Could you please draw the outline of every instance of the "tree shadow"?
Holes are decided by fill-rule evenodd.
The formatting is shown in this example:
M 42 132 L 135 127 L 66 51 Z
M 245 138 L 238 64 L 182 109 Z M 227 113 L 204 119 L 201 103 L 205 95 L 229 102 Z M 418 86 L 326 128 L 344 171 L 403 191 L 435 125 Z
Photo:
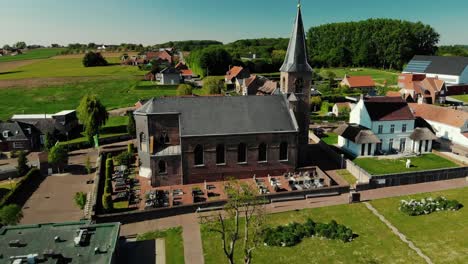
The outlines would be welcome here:
M 7 72 L 0 72 L 0 76 L 1 75 L 13 74 L 22 72 L 24 71 L 9 71 Z
M 127 126 L 125 125 L 120 125 L 122 126 L 105 127 L 100 130 L 100 133 L 103 134 L 123 133 L 125 133 L 127 132 Z

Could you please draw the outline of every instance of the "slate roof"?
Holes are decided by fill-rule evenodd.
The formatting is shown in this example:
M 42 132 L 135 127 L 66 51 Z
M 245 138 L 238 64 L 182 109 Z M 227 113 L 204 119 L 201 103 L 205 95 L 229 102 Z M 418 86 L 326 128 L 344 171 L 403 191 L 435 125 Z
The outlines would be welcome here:
M 24 123 L 18 122 L 1 122 L 0 125 L 0 139 L 2 139 L 8 141 L 22 141 L 27 140 L 29 139 L 26 130 L 26 128 L 34 129 L 32 126 Z M 8 135 L 9 134 L 7 138 L 3 138 L 3 132 L 5 131 L 9 131 Z
M 380 143 L 380 139 L 369 129 L 365 127 L 355 124 L 345 124 L 340 126 L 334 131 L 337 135 L 338 135 L 343 137 L 357 144 Z
M 152 99 L 139 109 L 135 111 L 135 115 L 168 114 L 180 114 L 180 132 L 182 137 L 197 136 L 248 134 L 297 132 L 298 128 L 293 113 L 289 111 L 288 104 L 284 96 L 280 95 L 276 96 L 229 96 L 207 97 L 173 97 Z
M 364 102 L 364 104 L 372 121 L 385 121 L 408 120 L 414 120 L 415 117 L 409 107 L 407 102 L 400 97 L 368 97 Z
M 467 68 L 468 64 L 468 57 L 444 56 L 429 56 L 415 55 L 408 65 L 404 70 L 404 72 L 432 73 L 437 74 L 454 75 L 459 76 Z
M 460 128 L 465 125 L 468 120 L 468 113 L 463 111 L 453 109 L 446 107 L 442 107 L 434 105 L 424 104 L 410 103 L 409 105 L 412 110 L 416 116 L 420 117 L 427 120 L 449 125 L 455 127 Z
M 312 72 L 312 69 L 308 62 L 307 50 L 306 46 L 306 42 L 302 17 L 300 5 L 298 7 L 297 15 L 288 47 L 287 53 L 283 64 L 280 69 L 281 72 Z

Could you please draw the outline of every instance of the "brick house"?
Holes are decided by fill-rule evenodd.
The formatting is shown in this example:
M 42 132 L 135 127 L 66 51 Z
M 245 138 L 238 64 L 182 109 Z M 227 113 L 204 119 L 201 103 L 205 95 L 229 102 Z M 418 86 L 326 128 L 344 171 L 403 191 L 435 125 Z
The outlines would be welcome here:
M 424 74 L 414 74 L 404 73 L 399 75 L 398 81 L 398 85 L 400 89 L 401 87 L 400 94 L 409 102 L 421 102 L 430 104 L 439 103 L 443 104 L 445 101 L 447 93 L 447 87 L 444 80 L 442 80 L 437 77 L 428 77 Z
M 312 75 L 312 69 L 308 63 L 301 11 L 298 7 L 297 17 L 285 60 L 281 68 L 281 87 L 275 95 L 267 96 L 221 96 L 164 98 L 152 99 L 134 112 L 137 134 L 139 156 L 141 165 L 139 170 L 140 176 L 151 179 L 152 186 L 160 186 L 222 180 L 230 177 L 248 178 L 254 175 L 261 176 L 273 175 L 296 170 L 308 144 L 310 111 L 309 100 Z
M 40 132 L 32 125 L 20 122 L 0 122 L 0 151 L 15 151 L 22 150 L 27 151 L 36 150 L 40 148 L 40 137 L 39 139 Z
M 358 90 L 362 93 L 372 95 L 376 94 L 375 93 L 375 83 L 371 76 L 355 76 L 345 75 L 343 79 L 340 84 L 342 86 L 347 86 L 352 90 Z

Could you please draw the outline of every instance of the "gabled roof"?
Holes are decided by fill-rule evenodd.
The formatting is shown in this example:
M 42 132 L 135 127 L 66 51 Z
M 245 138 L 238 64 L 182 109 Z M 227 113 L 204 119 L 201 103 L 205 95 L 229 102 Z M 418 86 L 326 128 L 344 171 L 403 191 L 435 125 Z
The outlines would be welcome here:
M 380 139 L 369 129 L 365 127 L 355 124 L 345 124 L 340 126 L 334 131 L 337 135 L 338 135 L 343 137 L 357 144 L 380 143 Z
M 412 110 L 416 116 L 420 117 L 426 120 L 437 122 L 443 124 L 449 125 L 458 128 L 463 127 L 468 120 L 468 113 L 463 111 L 453 109 L 446 107 L 442 107 L 434 105 L 428 104 L 424 104 L 410 103 L 409 105 Z
M 137 115 L 170 114 L 179 115 L 181 137 L 198 136 L 272 133 L 298 132 L 298 130 L 294 115 L 290 111 L 285 97 L 281 95 L 278 96 L 229 96 L 207 97 L 181 97 L 159 98 L 150 100 L 142 107 L 134 112 Z
M 351 88 L 370 87 L 375 87 L 375 83 L 371 76 L 353 76 L 345 75 L 345 79 L 348 81 L 350 89 Z
M 289 43 L 288 48 L 284 62 L 280 69 L 281 72 L 312 72 L 312 69 L 308 62 L 308 57 L 307 52 L 306 41 L 300 5 L 298 5 L 297 15 Z
M 181 75 L 184 76 L 193 76 L 193 74 L 192 70 L 186 69 L 184 70 L 180 70 Z
M 416 55 L 408 64 L 406 68 L 402 71 L 404 72 L 427 73 L 438 74 L 453 75 L 457 76 L 461 75 L 463 71 L 467 68 L 468 64 L 468 57 L 444 56 L 428 56 Z
M 410 136 L 411 139 L 415 141 L 426 140 L 436 140 L 437 138 L 431 130 L 425 127 L 416 127 L 413 132 Z
M 188 69 L 187 65 L 183 62 L 179 62 L 175 67 L 176 69 L 181 70 L 186 70 Z
M 178 70 L 173 67 L 168 67 L 164 69 L 159 73 L 164 74 L 180 74 L 179 70 Z
M 402 95 L 400 92 L 396 91 L 388 91 L 386 94 L 387 97 L 400 97 L 401 99 Z
M 228 80 L 232 80 L 233 78 L 237 78 L 237 77 L 244 69 L 243 67 L 239 66 L 234 66 L 227 72 L 225 78 Z
M 370 117 L 372 121 L 386 121 L 409 120 L 414 120 L 415 118 L 410 109 L 407 102 L 401 98 L 395 97 L 370 97 L 364 100 L 364 104 Z
M 33 129 L 34 129 L 32 126 L 24 123 L 18 122 L 1 122 L 0 125 L 0 138 L 7 141 L 29 140 L 29 135 L 27 131 L 26 133 L 26 128 Z M 5 132 L 8 131 L 8 137 L 3 137 L 3 133 Z

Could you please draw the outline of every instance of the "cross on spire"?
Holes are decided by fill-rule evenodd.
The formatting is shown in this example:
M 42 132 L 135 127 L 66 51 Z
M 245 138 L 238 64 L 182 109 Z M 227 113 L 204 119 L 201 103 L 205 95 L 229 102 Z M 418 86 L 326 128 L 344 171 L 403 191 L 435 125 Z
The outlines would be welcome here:
M 301 0 L 298 0 L 298 4 L 297 7 L 300 8 L 301 8 Z

